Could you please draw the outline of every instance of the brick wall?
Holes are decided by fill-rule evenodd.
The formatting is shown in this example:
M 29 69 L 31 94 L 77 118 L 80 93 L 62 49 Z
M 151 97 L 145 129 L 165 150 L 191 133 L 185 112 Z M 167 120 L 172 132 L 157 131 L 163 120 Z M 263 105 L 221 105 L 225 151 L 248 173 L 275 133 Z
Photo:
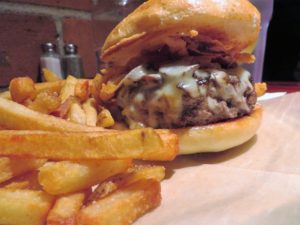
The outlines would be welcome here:
M 112 20 L 92 22 L 92 13 L 95 8 L 96 0 L 12 0 L 0 1 L 0 87 L 5 87 L 13 77 L 26 75 L 31 77 L 36 81 L 39 73 L 39 58 L 41 54 L 40 44 L 47 42 L 55 42 L 59 47 L 60 53 L 62 53 L 63 44 L 71 42 L 79 46 L 79 53 L 83 60 L 85 75 L 87 77 L 93 77 L 97 71 L 95 51 L 102 44 L 110 30 L 117 22 Z

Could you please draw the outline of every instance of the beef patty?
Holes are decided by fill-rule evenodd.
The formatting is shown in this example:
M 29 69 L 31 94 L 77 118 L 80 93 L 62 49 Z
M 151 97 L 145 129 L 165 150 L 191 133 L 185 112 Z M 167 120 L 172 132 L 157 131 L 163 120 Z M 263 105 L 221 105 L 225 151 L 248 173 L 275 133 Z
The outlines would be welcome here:
M 239 67 L 228 69 L 216 69 L 200 68 L 199 64 L 189 65 L 184 62 L 176 62 L 162 65 L 155 68 L 148 65 L 141 65 L 135 68 L 127 74 L 120 89 L 117 94 L 117 103 L 122 109 L 122 113 L 131 128 L 143 127 L 164 128 L 177 128 L 190 126 L 203 125 L 235 118 L 248 114 L 251 112 L 256 102 L 256 96 L 251 77 L 249 72 Z

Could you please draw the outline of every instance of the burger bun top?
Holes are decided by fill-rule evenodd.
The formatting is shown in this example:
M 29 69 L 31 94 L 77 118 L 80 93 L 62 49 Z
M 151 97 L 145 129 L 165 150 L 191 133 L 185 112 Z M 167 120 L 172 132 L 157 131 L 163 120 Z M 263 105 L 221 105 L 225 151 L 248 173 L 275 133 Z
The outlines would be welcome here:
M 179 54 L 183 57 L 189 53 L 185 49 L 186 43 L 177 37 L 185 36 L 202 40 L 206 43 L 211 43 L 217 46 L 219 50 L 236 57 L 242 61 L 247 62 L 253 61 L 247 51 L 257 41 L 260 29 L 260 12 L 247 0 L 148 0 L 129 15 L 114 28 L 107 38 L 102 49 L 102 60 L 110 65 L 115 70 L 123 72 L 147 60 L 145 52 L 149 52 L 154 51 L 166 45 L 170 48 L 171 53 Z

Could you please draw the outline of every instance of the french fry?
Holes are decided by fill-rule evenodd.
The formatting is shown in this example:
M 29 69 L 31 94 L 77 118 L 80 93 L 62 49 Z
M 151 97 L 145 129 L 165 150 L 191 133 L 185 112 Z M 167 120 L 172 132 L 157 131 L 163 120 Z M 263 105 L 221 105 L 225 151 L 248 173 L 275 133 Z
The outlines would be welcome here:
M 2 187 L 13 189 L 23 189 L 38 190 L 42 190 L 42 186 L 39 184 L 38 179 L 38 172 L 36 169 L 35 171 L 27 172 L 26 174 L 16 177 L 8 181 L 1 184 L 1 188 Z
M 102 86 L 103 81 L 103 77 L 99 74 L 97 74 L 90 82 L 90 90 L 91 94 L 97 102 L 98 102 L 102 101 L 100 99 L 100 90 Z
M 46 68 L 44 68 L 42 69 L 43 75 L 43 77 L 46 82 L 52 82 L 61 80 L 54 72 Z
M 55 92 L 59 93 L 61 89 L 65 82 L 65 80 L 59 80 L 61 81 L 50 82 L 36 83 L 34 84 L 37 94 L 44 91 L 48 91 Z M 1 93 L 0 92 L 0 97 L 3 98 L 11 100 L 11 98 L 10 91 L 6 91 Z
M 39 93 L 43 91 L 50 91 L 60 93 L 63 86 L 65 86 L 66 80 L 57 80 L 59 81 L 47 82 L 39 83 L 35 83 L 35 87 L 37 91 L 37 93 Z M 77 82 L 82 83 L 87 81 L 87 79 L 77 79 Z
M 58 132 L 36 131 L 0 131 L 0 154 L 5 155 L 28 156 L 51 159 L 64 160 L 104 159 L 128 159 L 159 160 L 161 161 L 174 159 L 178 151 L 178 140 L 176 135 L 166 131 L 160 135 L 150 128 L 124 131 L 90 132 Z
M 142 180 L 120 189 L 103 199 L 96 201 L 84 208 L 79 212 L 78 219 L 78 224 L 91 225 L 105 225 L 109 224 L 128 225 L 144 214 L 148 211 L 156 207 L 160 204 L 161 199 L 160 192 L 160 183 L 155 180 Z
M 101 160 L 103 161 L 98 161 L 78 162 L 80 163 L 66 161 L 56 162 L 49 162 L 39 169 L 39 183 L 43 186 L 44 190 L 50 194 L 55 195 L 66 194 L 79 191 L 87 188 L 98 183 L 103 181 L 109 177 L 125 171 L 131 166 L 131 160 Z
M 56 92 L 44 91 L 39 93 L 38 93 L 35 99 L 27 104 L 25 104 L 27 107 L 35 111 L 40 112 L 46 114 L 48 114 L 54 111 L 60 106 L 61 102 L 61 101 Z
M 116 91 L 119 87 L 119 85 L 117 85 L 112 82 L 107 82 L 106 84 L 102 84 L 102 86 L 100 90 L 100 98 L 102 101 L 106 101 L 112 98 L 114 95 Z
M 47 82 L 39 83 L 35 83 L 35 87 L 37 91 L 37 93 L 43 92 L 44 91 L 48 91 L 53 92 L 60 93 L 60 92 L 66 81 L 64 80 L 58 80 L 60 81 Z
M 258 97 L 259 97 L 265 94 L 267 90 L 267 84 L 265 83 L 255 83 L 255 91 Z
M 78 80 L 74 77 L 69 75 L 66 80 L 65 83 L 60 92 L 60 97 L 62 102 L 63 102 L 68 98 L 75 95 L 75 87 L 77 83 Z
M 153 179 L 158 181 L 162 181 L 164 179 L 165 175 L 165 168 L 162 166 L 157 166 L 141 165 L 137 165 L 132 168 L 129 169 L 127 173 L 122 174 L 115 176 L 112 180 L 117 183 L 118 183 L 118 186 L 125 186 L 143 179 Z
M 85 194 L 86 193 L 83 192 L 79 193 L 71 194 L 59 197 L 56 201 L 53 207 L 50 211 L 47 217 L 47 225 L 75 225 L 77 224 L 76 219 L 77 214 L 82 206 L 85 196 Z
M 11 96 L 9 91 L 3 91 L 5 92 L 1 92 L 0 95 L 1 98 L 10 99 L 11 99 Z
M 65 118 L 63 119 L 67 118 L 67 115 L 72 104 L 78 100 L 74 97 L 72 96 L 70 97 L 61 104 L 57 109 L 50 113 L 50 115 L 57 116 L 55 117 Z
M 29 189 L 30 184 L 29 181 L 28 181 L 24 180 L 26 181 L 14 182 L 8 183 L 8 184 L 4 186 L 1 184 L 0 186 L 8 189 L 18 190 L 23 189 Z
M 41 159 L 37 159 L 25 157 L 0 157 L 0 183 L 1 183 L 14 177 L 25 173 L 29 171 L 37 169 L 43 165 L 46 161 L 47 160 Z
M 93 191 L 89 197 L 87 202 L 89 203 L 100 199 L 105 197 L 109 194 L 121 187 L 123 186 L 127 186 L 140 180 L 147 179 L 151 179 L 159 181 L 163 180 L 165 176 L 165 168 L 162 166 L 135 166 L 131 168 L 126 172 L 112 177 L 111 177 L 102 183 Z
M 95 99 L 91 98 L 90 98 L 84 102 L 82 106 L 83 110 L 84 110 L 86 117 L 86 125 L 91 126 L 96 126 L 97 120 L 97 112 Z
M 113 118 L 111 114 L 107 109 L 103 108 L 100 112 L 97 117 L 97 126 L 103 127 L 107 128 L 105 127 L 110 127 L 114 125 L 114 123 L 115 123 Z
M 89 196 L 86 202 L 88 204 L 90 204 L 91 203 L 107 196 L 118 189 L 120 187 L 118 182 L 115 182 L 111 179 L 109 179 L 101 183 L 96 187 L 95 191 L 92 192 Z
M 38 130 L 61 131 L 103 131 L 103 128 L 97 127 L 93 127 L 77 124 L 52 116 L 40 113 L 32 110 L 22 105 L 6 99 L 0 97 L 0 126 L 4 127 L 8 129 L 21 130 Z
M 109 82 L 105 84 L 102 84 L 102 86 L 100 90 L 100 98 L 102 101 L 106 101 L 110 99 L 114 96 L 116 89 L 117 91 L 118 86 L 111 82 Z
M 74 96 L 78 98 L 80 101 L 81 102 L 86 101 L 88 98 L 90 93 L 89 86 L 89 81 L 87 80 L 83 82 L 77 82 L 75 86 Z
M 9 87 L 10 93 L 12 100 L 19 103 L 23 103 L 26 99 L 30 99 L 32 100 L 34 99 L 36 95 L 36 91 L 35 86 L 33 80 L 29 77 L 19 77 L 11 80 Z
M 0 224 L 11 225 L 39 225 L 43 224 L 46 219 L 47 214 L 51 206 L 53 201 L 53 197 L 41 191 L 25 190 L 16 190 L 5 188 L 0 188 Z
M 85 112 L 82 108 L 80 104 L 77 102 L 73 102 L 70 106 L 70 108 L 67 117 L 68 120 L 73 122 L 75 123 L 82 124 L 86 124 L 86 116 Z

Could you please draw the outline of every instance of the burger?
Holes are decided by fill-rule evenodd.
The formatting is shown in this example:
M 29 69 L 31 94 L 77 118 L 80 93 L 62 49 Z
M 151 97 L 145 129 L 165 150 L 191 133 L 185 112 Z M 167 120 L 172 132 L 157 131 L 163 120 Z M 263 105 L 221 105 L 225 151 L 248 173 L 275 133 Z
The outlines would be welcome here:
M 256 59 L 251 53 L 259 36 L 260 26 L 260 12 L 247 0 L 149 0 L 142 4 L 115 27 L 108 36 L 103 46 L 101 58 L 106 68 L 102 70 L 106 82 L 116 86 L 110 98 L 105 101 L 110 107 L 116 118 L 127 125 L 128 129 L 134 129 L 144 127 L 151 127 L 157 129 L 168 129 L 177 134 L 179 138 L 179 154 L 187 154 L 201 152 L 213 152 L 222 151 L 241 144 L 252 138 L 260 125 L 262 110 L 256 103 L 257 99 L 251 75 L 247 70 L 243 69 L 240 65 L 253 63 Z

